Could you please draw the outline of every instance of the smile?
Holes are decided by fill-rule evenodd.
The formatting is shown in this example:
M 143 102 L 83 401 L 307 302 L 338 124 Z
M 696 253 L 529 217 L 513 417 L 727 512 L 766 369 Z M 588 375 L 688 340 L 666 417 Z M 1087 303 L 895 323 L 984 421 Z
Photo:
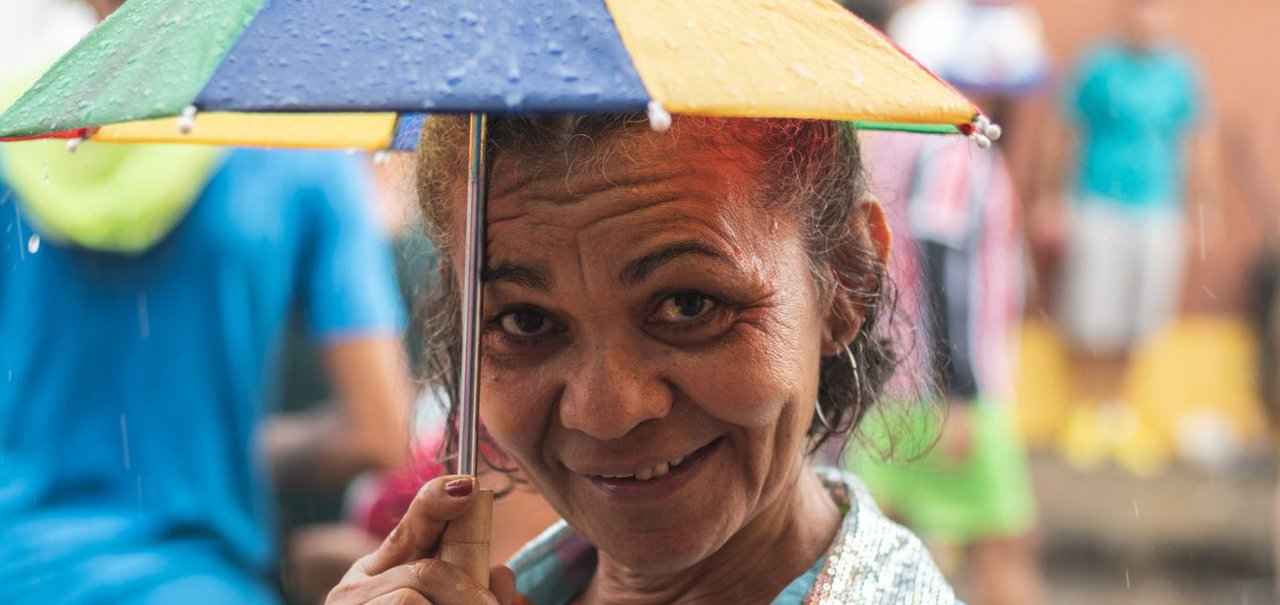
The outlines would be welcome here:
M 628 472 L 619 471 L 590 473 L 585 476 L 594 484 L 608 492 L 616 495 L 634 497 L 645 495 L 656 496 L 660 492 L 664 493 L 685 482 L 682 479 L 701 466 L 696 464 L 724 440 L 722 436 L 688 453 L 656 464 L 635 469 Z
M 639 469 L 632 473 L 617 475 L 599 475 L 607 479 L 633 479 L 641 481 L 647 481 L 656 477 L 660 477 L 667 474 L 671 469 L 679 466 L 685 460 L 685 456 L 679 456 L 669 461 L 663 462 L 653 466 Z

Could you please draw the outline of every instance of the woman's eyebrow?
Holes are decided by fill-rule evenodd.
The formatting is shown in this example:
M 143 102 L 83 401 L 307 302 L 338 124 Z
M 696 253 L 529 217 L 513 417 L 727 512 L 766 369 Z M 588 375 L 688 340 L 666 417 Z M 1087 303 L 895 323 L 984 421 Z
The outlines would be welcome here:
M 638 258 L 628 262 L 619 273 L 618 280 L 621 284 L 628 287 L 638 285 L 652 273 L 663 265 L 674 260 L 679 257 L 690 254 L 705 256 L 724 263 L 732 267 L 737 266 L 731 258 L 716 249 L 701 242 L 692 240 L 669 244 Z
M 544 271 L 527 266 L 508 263 L 503 263 L 483 270 L 481 278 L 483 283 L 500 282 L 506 282 L 518 285 L 530 289 L 542 292 L 547 292 L 551 290 L 551 283 Z

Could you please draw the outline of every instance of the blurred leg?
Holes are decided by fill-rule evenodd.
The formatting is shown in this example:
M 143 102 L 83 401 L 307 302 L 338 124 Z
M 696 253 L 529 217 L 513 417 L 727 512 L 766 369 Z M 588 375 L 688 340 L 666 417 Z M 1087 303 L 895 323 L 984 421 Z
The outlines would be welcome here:
M 1062 293 L 1062 319 L 1071 352 L 1071 390 L 1072 410 L 1059 436 L 1059 444 L 1065 457 L 1077 467 L 1090 468 L 1101 464 L 1109 455 L 1115 441 L 1115 428 L 1109 418 L 1121 405 L 1129 367 L 1130 349 L 1136 330 L 1139 285 L 1136 280 L 1142 245 L 1135 235 L 1123 210 L 1104 200 L 1087 200 L 1078 204 L 1070 239 Z

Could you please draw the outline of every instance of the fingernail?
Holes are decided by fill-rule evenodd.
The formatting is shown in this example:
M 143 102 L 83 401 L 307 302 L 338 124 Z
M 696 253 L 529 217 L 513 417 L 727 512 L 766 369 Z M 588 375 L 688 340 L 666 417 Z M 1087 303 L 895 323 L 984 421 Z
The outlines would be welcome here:
M 470 478 L 461 478 L 447 482 L 444 487 L 445 491 L 449 496 L 458 498 L 467 496 L 472 492 L 473 486 L 473 480 Z

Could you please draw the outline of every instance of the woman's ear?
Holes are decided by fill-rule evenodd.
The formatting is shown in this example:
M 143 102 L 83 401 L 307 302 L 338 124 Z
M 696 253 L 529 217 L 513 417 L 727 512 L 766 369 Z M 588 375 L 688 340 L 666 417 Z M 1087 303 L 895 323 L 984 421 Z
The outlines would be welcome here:
M 857 299 L 856 294 L 884 288 L 878 282 L 885 279 L 892 245 L 892 237 L 883 206 L 872 197 L 862 198 L 851 214 L 853 240 L 847 245 L 848 249 L 839 251 L 833 261 L 844 266 L 835 269 L 833 277 L 840 282 L 833 289 L 824 325 L 821 351 L 824 356 L 838 355 L 852 342 L 862 327 L 867 301 Z

